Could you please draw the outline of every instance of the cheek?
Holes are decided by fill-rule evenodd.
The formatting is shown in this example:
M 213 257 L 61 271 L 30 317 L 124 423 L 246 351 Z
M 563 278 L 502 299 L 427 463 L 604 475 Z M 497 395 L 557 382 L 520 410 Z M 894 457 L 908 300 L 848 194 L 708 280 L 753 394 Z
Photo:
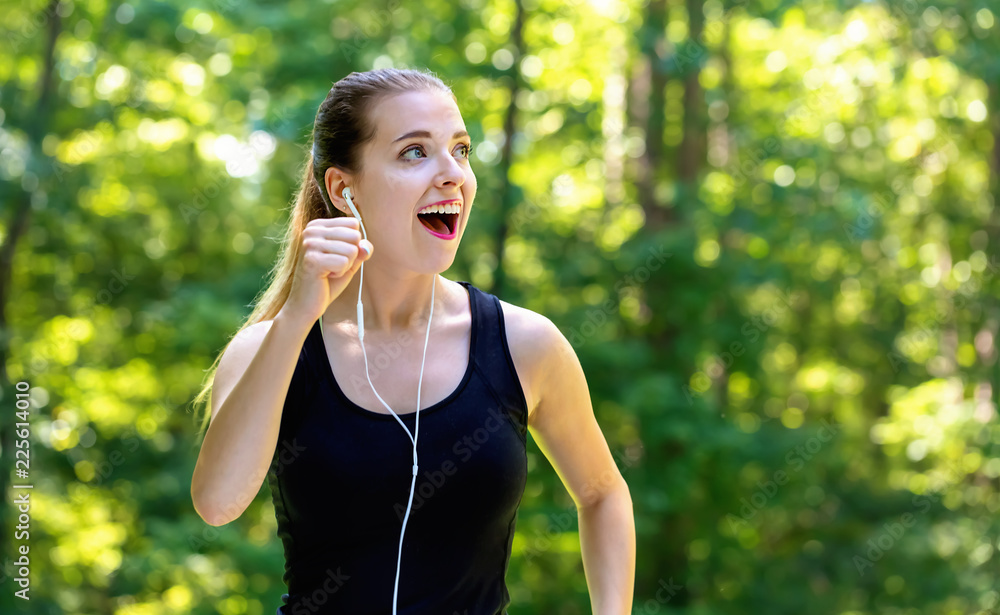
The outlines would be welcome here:
M 476 195 L 477 187 L 477 179 L 474 173 L 470 171 L 467 176 L 465 184 L 466 190 L 469 196 L 469 200 Z
M 381 185 L 378 189 L 384 194 L 400 194 L 412 190 L 412 185 L 414 182 L 413 174 L 404 167 L 383 174 Z

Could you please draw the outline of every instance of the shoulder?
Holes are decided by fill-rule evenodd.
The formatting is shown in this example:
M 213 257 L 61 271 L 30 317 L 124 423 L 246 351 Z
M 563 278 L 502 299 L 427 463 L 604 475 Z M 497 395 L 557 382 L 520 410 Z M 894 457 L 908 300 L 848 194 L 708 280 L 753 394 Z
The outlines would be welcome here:
M 245 327 L 236 333 L 228 344 L 225 353 L 242 354 L 249 350 L 251 354 L 255 354 L 273 323 L 273 320 L 263 320 Z
M 541 386 L 546 378 L 547 371 L 553 367 L 553 360 L 560 352 L 570 349 L 569 343 L 558 328 L 548 317 L 528 309 L 500 300 L 500 304 L 502 308 L 508 346 L 528 404 L 530 424 L 541 396 Z

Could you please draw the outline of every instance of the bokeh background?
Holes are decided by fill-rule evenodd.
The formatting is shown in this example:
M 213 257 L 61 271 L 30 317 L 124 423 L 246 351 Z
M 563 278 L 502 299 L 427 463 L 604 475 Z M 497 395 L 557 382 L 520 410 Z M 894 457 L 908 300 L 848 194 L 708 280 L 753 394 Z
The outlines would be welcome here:
M 481 187 L 457 260 L 447 274 L 550 317 L 571 341 L 588 377 L 595 412 L 633 497 L 638 544 L 633 613 L 740 614 L 980 614 L 1000 612 L 1000 365 L 997 361 L 1000 128 L 1000 5 L 996 0 L 647 0 L 286 1 L 2 1 L 0 41 L 0 378 L 2 386 L 2 613 L 270 615 L 280 602 L 283 558 L 267 484 L 238 521 L 212 528 L 194 512 L 188 490 L 199 443 L 192 400 L 214 358 L 248 313 L 275 258 L 316 110 L 332 83 L 351 72 L 387 66 L 428 68 L 453 87 L 474 143 L 472 163 Z M 574 505 L 551 467 L 529 437 L 530 478 L 521 507 L 507 582 L 517 615 L 590 613 Z M 31 386 L 31 601 L 14 599 L 14 385 Z

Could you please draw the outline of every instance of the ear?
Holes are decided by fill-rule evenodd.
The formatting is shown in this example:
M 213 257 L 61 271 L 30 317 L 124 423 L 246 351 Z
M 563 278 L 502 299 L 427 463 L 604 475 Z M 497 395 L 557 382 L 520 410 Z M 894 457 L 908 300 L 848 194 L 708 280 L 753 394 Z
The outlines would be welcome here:
M 330 167 L 326 170 L 324 179 L 327 191 L 332 201 L 333 205 L 348 215 L 353 215 L 342 194 L 344 188 L 352 184 L 353 178 L 350 174 L 344 172 L 334 167 Z M 357 196 L 352 189 L 352 200 L 357 207 L 358 203 Z

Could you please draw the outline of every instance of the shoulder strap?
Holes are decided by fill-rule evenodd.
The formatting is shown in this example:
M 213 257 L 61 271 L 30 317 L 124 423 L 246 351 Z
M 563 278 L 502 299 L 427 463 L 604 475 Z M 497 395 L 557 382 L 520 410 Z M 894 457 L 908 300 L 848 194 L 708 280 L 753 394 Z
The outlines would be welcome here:
M 468 288 L 478 317 L 476 325 L 476 345 L 474 359 L 483 378 L 518 426 L 522 436 L 527 432 L 527 404 L 510 353 L 503 316 L 502 307 L 498 298 L 477 288 L 468 282 L 458 282 Z

